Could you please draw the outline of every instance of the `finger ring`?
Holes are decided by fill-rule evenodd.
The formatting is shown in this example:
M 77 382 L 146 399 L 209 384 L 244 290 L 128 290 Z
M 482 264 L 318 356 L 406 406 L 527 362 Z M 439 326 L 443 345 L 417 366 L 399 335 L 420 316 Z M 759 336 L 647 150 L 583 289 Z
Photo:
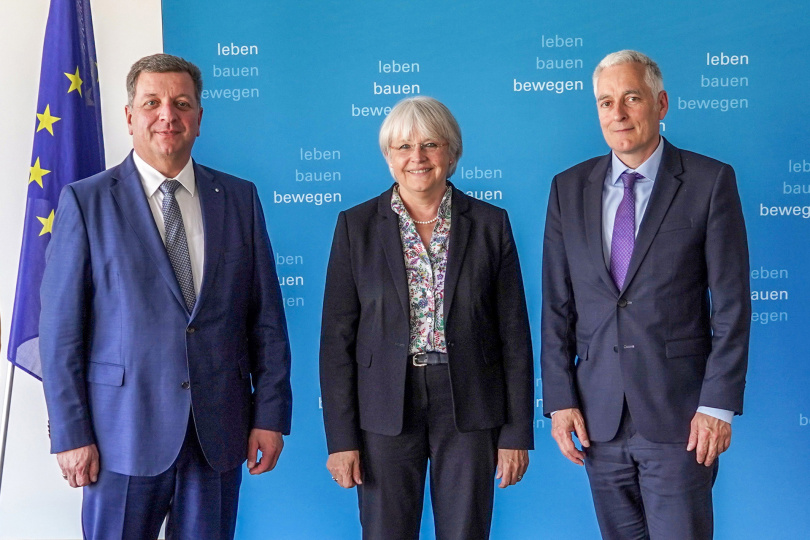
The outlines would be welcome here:
M 523 476 L 521 475 L 520 474 L 517 478 L 519 481 L 522 480 Z
M 62 474 L 62 478 L 66 480 L 67 480 L 68 477 L 66 476 L 68 475 Z
M 332 480 L 337 482 L 337 479 L 334 477 L 332 477 Z

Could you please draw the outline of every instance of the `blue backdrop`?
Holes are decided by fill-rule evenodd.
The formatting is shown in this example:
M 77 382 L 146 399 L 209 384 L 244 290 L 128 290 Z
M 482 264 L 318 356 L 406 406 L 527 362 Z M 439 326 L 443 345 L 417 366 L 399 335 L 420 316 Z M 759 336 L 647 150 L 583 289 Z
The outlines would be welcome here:
M 809 106 L 810 6 L 797 0 L 680 0 L 621 5 L 573 0 L 562 2 L 515 0 L 508 2 L 458 1 L 186 0 L 163 0 L 165 51 L 186 57 L 201 66 L 205 82 L 203 131 L 194 151 L 197 161 L 255 181 L 262 197 L 287 307 L 293 351 L 294 429 L 275 472 L 243 481 L 237 538 L 339 539 L 360 537 L 355 492 L 337 488 L 323 465 L 327 457 L 319 401 L 317 358 L 324 273 L 337 212 L 381 193 L 393 181 L 377 147 L 377 133 L 387 107 L 410 94 L 430 95 L 450 106 L 463 130 L 465 151 L 453 181 L 464 190 L 509 210 L 523 266 L 535 347 L 539 351 L 541 239 L 551 176 L 587 158 L 608 152 L 598 125 L 590 77 L 597 62 L 607 53 L 624 48 L 640 49 L 661 64 L 671 108 L 660 128 L 673 144 L 731 163 L 737 171 L 750 240 L 753 326 L 745 415 L 735 419 L 732 448 L 723 456 L 714 495 L 717 538 L 793 538 L 810 536 L 807 488 L 810 403 L 807 337 L 810 188 Z M 523 483 L 496 494 L 493 538 L 596 538 L 598 531 L 584 470 L 563 459 L 549 433 L 550 423 L 541 416 L 538 367 L 536 445 Z M 424 538 L 433 538 L 430 510 L 425 510 Z

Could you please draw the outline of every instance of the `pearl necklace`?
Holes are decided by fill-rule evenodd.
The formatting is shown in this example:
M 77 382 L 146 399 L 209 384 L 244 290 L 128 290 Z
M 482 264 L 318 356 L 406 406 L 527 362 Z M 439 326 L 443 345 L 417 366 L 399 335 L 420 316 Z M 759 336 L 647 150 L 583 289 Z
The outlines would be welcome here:
M 426 221 L 422 221 L 416 220 L 412 218 L 412 221 L 417 224 L 429 224 L 433 223 L 437 221 L 439 216 L 438 217 L 438 213 L 437 216 L 430 220 Z

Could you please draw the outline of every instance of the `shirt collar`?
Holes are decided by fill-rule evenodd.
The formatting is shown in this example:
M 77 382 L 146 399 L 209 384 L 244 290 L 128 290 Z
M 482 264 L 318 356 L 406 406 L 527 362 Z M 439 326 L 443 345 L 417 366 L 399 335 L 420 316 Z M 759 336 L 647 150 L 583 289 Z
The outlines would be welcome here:
M 441 219 L 447 219 L 450 215 L 452 200 L 452 188 L 448 181 L 448 184 L 444 194 L 438 210 L 438 217 Z M 407 212 L 399 194 L 398 189 L 399 185 L 395 184 L 393 188 L 391 203 L 392 210 L 393 210 L 399 215 L 407 215 Z
M 638 182 L 644 182 L 649 181 L 654 182 L 662 159 L 663 154 L 664 138 L 659 136 L 659 143 L 655 150 L 649 158 L 636 169 L 630 169 L 616 156 L 615 152 L 611 152 L 611 170 L 608 176 L 609 181 L 611 185 L 619 185 L 621 174 L 628 170 L 635 171 L 645 177 Z
M 135 152 L 133 152 L 133 160 L 136 168 L 140 176 L 143 187 L 147 197 L 151 198 L 167 178 L 144 160 Z M 196 182 L 193 167 L 193 161 L 190 157 L 189 160 L 175 179 L 194 197 L 196 188 Z

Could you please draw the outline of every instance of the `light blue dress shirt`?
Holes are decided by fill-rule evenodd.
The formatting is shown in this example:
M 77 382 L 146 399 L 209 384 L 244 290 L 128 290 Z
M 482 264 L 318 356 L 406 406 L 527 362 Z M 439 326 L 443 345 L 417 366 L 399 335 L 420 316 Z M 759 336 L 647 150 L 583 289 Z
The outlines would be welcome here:
M 611 246 L 616 212 L 624 194 L 624 186 L 620 178 L 621 174 L 628 170 L 641 174 L 644 178 L 637 180 L 634 187 L 635 197 L 635 234 L 637 235 L 650 198 L 662 157 L 663 151 L 663 138 L 661 138 L 658 146 L 651 156 L 636 169 L 630 169 L 612 152 L 611 165 L 608 169 L 603 187 L 602 229 L 603 233 L 603 253 L 606 266 L 610 267 Z

